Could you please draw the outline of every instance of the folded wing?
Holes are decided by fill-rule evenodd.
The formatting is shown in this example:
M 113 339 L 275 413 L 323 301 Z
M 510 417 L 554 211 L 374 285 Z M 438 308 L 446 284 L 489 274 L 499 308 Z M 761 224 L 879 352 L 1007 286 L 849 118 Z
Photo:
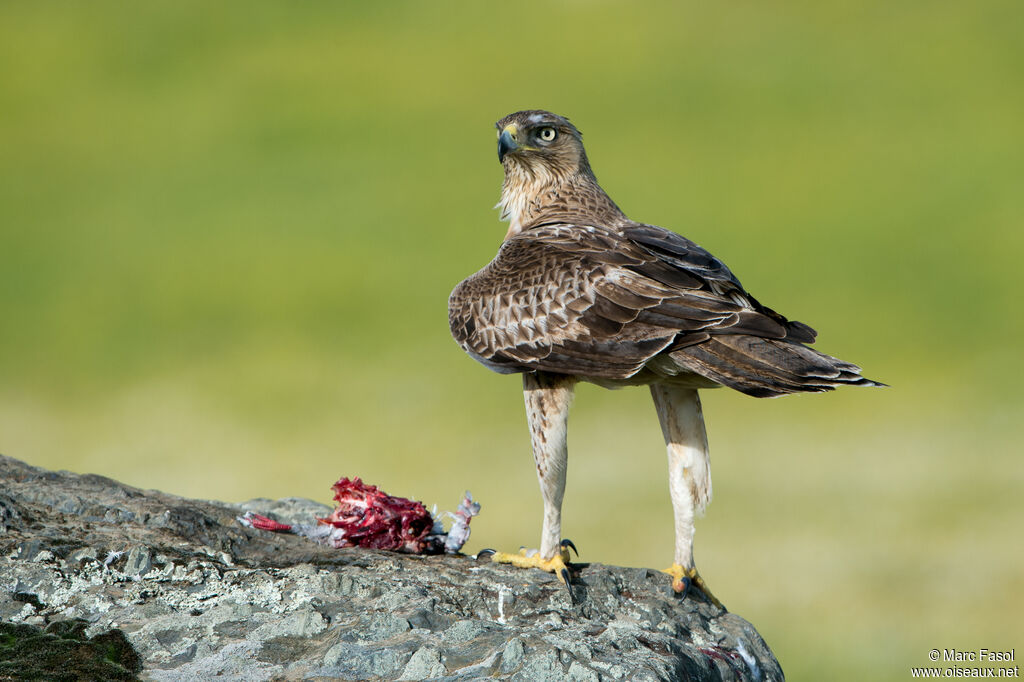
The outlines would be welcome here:
M 449 320 L 453 335 L 467 353 L 498 372 L 546 371 L 607 380 L 625 380 L 650 374 L 656 381 L 694 374 L 752 395 L 767 396 L 796 392 L 829 390 L 841 383 L 873 383 L 859 376 L 859 368 L 803 346 L 816 338 L 813 328 L 790 320 L 755 301 L 722 262 L 689 240 L 657 227 L 637 224 L 618 230 L 581 225 L 554 224 L 535 227 L 505 241 L 493 262 L 455 288 L 449 302 Z

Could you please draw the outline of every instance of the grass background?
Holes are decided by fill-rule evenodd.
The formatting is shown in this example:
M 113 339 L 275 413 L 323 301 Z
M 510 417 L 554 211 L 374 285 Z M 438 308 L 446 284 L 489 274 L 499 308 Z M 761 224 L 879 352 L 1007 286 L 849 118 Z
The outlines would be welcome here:
M 516 109 L 540 107 L 568 115 L 581 127 L 602 185 L 632 217 L 675 229 L 722 257 L 760 300 L 819 329 L 821 349 L 859 363 L 893 388 L 759 401 L 726 391 L 705 392 L 716 496 L 697 533 L 697 562 L 716 594 L 761 631 L 791 679 L 902 680 L 936 648 L 1021 648 L 1024 586 L 1020 275 L 1024 168 L 1024 11 L 1016 0 L 945 3 L 885 1 L 850 4 L 645 2 L 469 3 L 6 3 L 0 4 L 0 451 L 42 466 L 94 472 L 184 495 L 232 500 L 297 495 L 329 501 L 329 485 L 341 475 L 358 475 L 393 492 L 452 508 L 467 487 L 484 503 L 467 550 L 537 544 L 541 511 L 517 378 L 492 375 L 463 355 L 447 334 L 445 302 L 452 285 L 491 259 L 505 229 L 492 209 L 501 182 L 491 122 Z M 565 529 L 587 560 L 660 567 L 671 560 L 672 528 L 660 431 L 646 390 L 607 391 L 584 386 L 572 415 Z

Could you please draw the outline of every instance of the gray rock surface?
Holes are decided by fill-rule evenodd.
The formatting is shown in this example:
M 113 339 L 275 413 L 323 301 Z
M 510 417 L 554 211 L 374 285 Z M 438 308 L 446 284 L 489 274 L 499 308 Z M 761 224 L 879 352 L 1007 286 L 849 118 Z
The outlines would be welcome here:
M 574 579 L 575 604 L 554 576 L 481 562 L 465 556 L 414 556 L 360 549 L 328 550 L 300 537 L 243 528 L 235 518 L 245 510 L 259 511 L 285 522 L 306 522 L 330 508 L 302 499 L 256 500 L 238 505 L 188 499 L 129 487 L 105 477 L 46 471 L 0 455 L 0 621 L 11 626 L 37 626 L 40 631 L 62 621 L 85 622 L 84 638 L 122 631 L 142 662 L 141 679 L 166 680 L 502 679 L 521 680 L 783 680 L 781 668 L 752 625 L 694 595 L 683 599 L 672 593 L 668 578 L 657 571 L 580 563 Z

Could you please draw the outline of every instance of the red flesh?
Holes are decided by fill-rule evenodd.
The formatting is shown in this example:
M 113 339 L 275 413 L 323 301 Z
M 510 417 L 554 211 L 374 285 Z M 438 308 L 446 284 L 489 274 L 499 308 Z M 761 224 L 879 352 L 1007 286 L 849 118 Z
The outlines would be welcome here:
M 363 547 L 422 554 L 428 547 L 426 538 L 432 530 L 434 521 L 424 506 L 419 502 L 388 495 L 375 486 L 364 484 L 359 477 L 352 479 L 346 477 L 339 480 L 332 488 L 335 492 L 336 509 L 326 519 L 319 519 L 320 523 L 329 524 L 344 531 L 344 538 L 332 541 L 336 547 Z

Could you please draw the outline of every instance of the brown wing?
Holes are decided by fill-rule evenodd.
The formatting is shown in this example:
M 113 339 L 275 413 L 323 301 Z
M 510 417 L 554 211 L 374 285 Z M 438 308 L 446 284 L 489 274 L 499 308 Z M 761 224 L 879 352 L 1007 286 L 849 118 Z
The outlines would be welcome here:
M 496 371 L 540 370 L 622 380 L 636 374 L 657 354 L 706 341 L 711 335 L 724 332 L 783 338 L 789 333 L 784 317 L 758 309 L 726 267 L 701 249 L 657 228 L 637 226 L 639 238 L 652 238 L 662 231 L 665 244 L 675 252 L 658 253 L 656 249 L 608 229 L 558 224 L 532 228 L 505 242 L 491 264 L 456 287 L 448 303 L 452 334 L 466 351 Z
M 617 231 L 589 226 L 556 224 L 534 227 L 504 242 L 493 262 L 455 288 L 449 300 L 449 319 L 453 336 L 470 355 L 495 371 L 510 373 L 537 370 L 607 379 L 629 379 L 647 366 L 659 374 L 692 373 L 761 398 L 795 392 L 832 390 L 838 384 L 875 384 L 859 375 L 859 368 L 802 345 L 814 341 L 815 331 L 805 324 L 789 320 L 755 301 L 722 262 L 686 238 L 653 226 L 634 224 Z

